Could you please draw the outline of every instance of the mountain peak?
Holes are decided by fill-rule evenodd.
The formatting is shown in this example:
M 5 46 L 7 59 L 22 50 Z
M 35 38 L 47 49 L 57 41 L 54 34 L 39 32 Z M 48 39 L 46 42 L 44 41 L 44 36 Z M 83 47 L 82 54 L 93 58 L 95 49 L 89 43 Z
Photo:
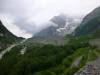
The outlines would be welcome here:
M 54 16 L 50 21 L 56 24 L 60 27 L 62 27 L 66 25 L 66 16 L 67 15 L 61 14 L 57 16 Z

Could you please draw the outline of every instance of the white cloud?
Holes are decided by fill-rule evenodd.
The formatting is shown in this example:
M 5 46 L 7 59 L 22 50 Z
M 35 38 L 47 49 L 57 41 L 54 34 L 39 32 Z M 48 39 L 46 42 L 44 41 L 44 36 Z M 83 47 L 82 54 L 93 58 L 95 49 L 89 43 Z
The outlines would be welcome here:
M 42 27 L 43 25 L 42 23 L 46 22 L 54 16 L 60 14 L 60 13 L 64 13 L 70 15 L 79 16 L 83 16 L 87 14 L 92 11 L 92 10 L 98 6 L 100 6 L 100 0 L 0 0 L 0 14 L 4 14 L 9 15 L 15 18 L 13 20 L 10 16 L 10 21 L 11 20 L 14 21 L 9 23 L 12 23 L 12 26 L 6 25 L 8 28 L 10 30 L 18 36 L 21 36 L 22 33 L 18 33 L 18 31 L 23 32 L 24 29 L 24 33 L 27 32 L 32 33 L 33 31 L 33 34 L 39 30 L 39 27 Z M 19 28 L 18 30 L 12 30 L 13 24 L 14 24 Z M 24 34 L 23 36 L 28 36 Z M 31 23 L 31 24 L 29 23 L 30 21 Z M 6 17 L 8 18 L 8 16 Z M 8 20 L 9 20 L 9 19 L 6 19 Z M 20 29 L 21 27 L 21 31 Z
M 14 23 L 14 18 L 10 17 L 12 16 L 5 15 L 1 14 L 3 15 L 0 15 L 0 19 L 3 23 L 3 24 L 6 28 L 10 30 L 10 32 L 11 32 L 19 37 L 22 37 L 27 38 L 32 37 L 32 34 L 30 33 L 25 32 L 25 30 L 21 30 L 17 25 L 14 25 L 13 21 Z

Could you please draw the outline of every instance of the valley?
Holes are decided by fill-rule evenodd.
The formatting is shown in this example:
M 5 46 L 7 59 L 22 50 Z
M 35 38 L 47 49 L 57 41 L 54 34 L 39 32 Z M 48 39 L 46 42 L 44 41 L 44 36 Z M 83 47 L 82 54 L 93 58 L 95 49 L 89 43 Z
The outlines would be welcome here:
M 74 28 L 70 33 L 66 34 L 66 31 L 64 31 L 58 33 L 57 30 L 65 27 L 65 30 L 67 29 L 65 20 L 65 16 L 60 15 L 60 17 L 58 16 L 56 16 L 49 21 L 51 21 L 58 25 L 59 26 L 51 26 L 39 32 L 34 36 L 32 38 L 26 39 L 19 37 L 18 37 L 14 35 L 5 27 L 4 26 L 0 20 L 0 75 L 100 75 L 100 34 L 99 36 L 100 30 L 100 7 L 98 7 L 85 17 L 80 25 L 77 25 L 80 23 L 75 23 Z M 71 24 L 73 26 L 72 24 L 73 20 L 71 19 L 69 26 Z M 63 32 L 64 32 L 65 35 L 59 35 Z M 93 15 L 92 17 L 90 16 Z

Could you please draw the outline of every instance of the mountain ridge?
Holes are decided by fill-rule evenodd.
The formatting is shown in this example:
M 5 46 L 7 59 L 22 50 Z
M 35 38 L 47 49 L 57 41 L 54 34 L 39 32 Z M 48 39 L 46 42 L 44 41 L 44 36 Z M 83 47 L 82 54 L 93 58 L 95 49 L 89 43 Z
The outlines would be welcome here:
M 75 30 L 73 33 L 75 33 L 73 34 L 77 36 L 84 35 L 91 34 L 97 30 L 100 29 L 100 7 L 99 7 L 95 9 L 91 12 L 91 13 L 86 16 L 85 17 L 82 22 Z
M 0 22 L 0 49 L 2 49 L 6 48 L 11 44 L 18 41 L 19 40 L 23 39 L 19 37 L 18 37 L 13 34 L 3 25 L 1 21 Z

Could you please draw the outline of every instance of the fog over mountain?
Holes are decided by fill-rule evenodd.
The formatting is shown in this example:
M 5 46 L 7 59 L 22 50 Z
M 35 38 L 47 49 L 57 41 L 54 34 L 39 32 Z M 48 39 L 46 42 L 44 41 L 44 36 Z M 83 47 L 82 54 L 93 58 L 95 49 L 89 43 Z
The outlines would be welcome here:
M 0 0 L 0 18 L 5 26 L 12 32 L 16 35 L 19 36 L 23 37 L 28 38 L 32 36 L 36 33 L 43 29 L 49 25 L 50 25 L 52 24 L 48 24 L 51 19 L 55 16 L 57 16 L 62 13 L 67 15 L 66 16 L 66 17 L 70 15 L 70 17 L 75 19 L 84 17 L 84 16 L 90 12 L 95 8 L 100 5 L 100 1 L 98 0 Z

